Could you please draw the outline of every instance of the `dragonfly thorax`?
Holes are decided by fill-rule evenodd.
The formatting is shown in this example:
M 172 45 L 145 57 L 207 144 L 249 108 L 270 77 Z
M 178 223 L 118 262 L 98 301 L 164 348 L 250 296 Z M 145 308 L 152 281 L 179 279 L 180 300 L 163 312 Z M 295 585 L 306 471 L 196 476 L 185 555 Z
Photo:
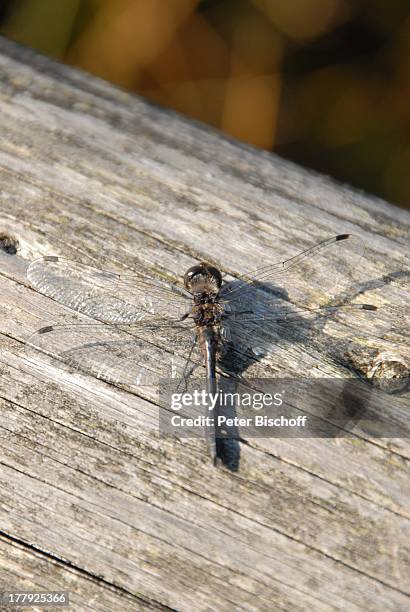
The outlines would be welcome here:
M 195 305 L 200 306 L 211 305 L 216 303 L 218 294 L 216 293 L 205 291 L 206 292 L 198 292 L 193 294 L 193 300 Z
M 208 303 L 196 304 L 195 305 L 192 310 L 191 315 L 196 325 L 201 327 L 205 327 L 214 326 L 220 324 L 222 316 L 222 309 L 219 303 L 213 302 L 206 302 Z

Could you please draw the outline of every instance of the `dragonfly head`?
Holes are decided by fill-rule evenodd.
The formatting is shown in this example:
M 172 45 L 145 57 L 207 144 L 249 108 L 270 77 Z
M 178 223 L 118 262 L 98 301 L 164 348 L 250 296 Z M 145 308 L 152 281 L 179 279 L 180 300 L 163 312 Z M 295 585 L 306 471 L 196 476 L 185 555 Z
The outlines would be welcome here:
M 211 297 L 216 297 L 222 284 L 222 277 L 220 271 L 215 267 L 205 262 L 202 262 L 192 267 L 185 273 L 184 280 L 185 287 L 192 295 L 197 296 L 207 294 Z

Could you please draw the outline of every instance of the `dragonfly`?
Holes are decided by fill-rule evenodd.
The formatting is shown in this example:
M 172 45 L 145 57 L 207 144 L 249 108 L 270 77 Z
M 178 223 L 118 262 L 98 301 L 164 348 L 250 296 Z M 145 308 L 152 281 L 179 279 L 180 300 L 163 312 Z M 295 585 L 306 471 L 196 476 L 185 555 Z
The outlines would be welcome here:
M 226 364 L 226 357 L 232 347 L 247 347 L 255 361 L 268 354 L 274 347 L 271 334 L 277 327 L 316 321 L 347 310 L 377 310 L 372 304 L 336 304 L 330 299 L 351 279 L 365 248 L 361 239 L 351 234 L 338 234 L 277 263 L 268 263 L 250 273 L 225 281 L 218 266 L 202 261 L 189 268 L 183 278 L 183 285 L 159 280 L 142 271 L 126 273 L 104 270 L 56 256 L 45 256 L 34 261 L 28 267 L 27 276 L 33 288 L 77 313 L 74 319 L 42 326 L 27 340 L 27 346 L 50 358 L 136 393 L 157 384 L 159 379 L 170 377 L 186 381 L 199 370 L 204 373 L 208 393 L 216 393 L 218 386 L 218 371 L 227 376 L 239 375 Z M 214 463 L 224 459 L 221 443 L 214 439 L 210 445 L 210 453 Z

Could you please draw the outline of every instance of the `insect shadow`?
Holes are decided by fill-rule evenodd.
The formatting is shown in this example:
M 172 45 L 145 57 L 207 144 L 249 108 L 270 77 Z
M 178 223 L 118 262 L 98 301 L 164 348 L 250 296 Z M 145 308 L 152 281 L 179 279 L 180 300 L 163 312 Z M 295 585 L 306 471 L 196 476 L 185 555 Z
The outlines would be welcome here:
M 246 379 L 246 372 L 259 361 L 275 350 L 275 345 L 291 344 L 316 349 L 323 353 L 332 361 L 351 370 L 355 378 L 355 384 L 350 380 L 329 382 L 339 389 L 338 400 L 320 415 L 321 427 L 310 434 L 315 437 L 338 437 L 348 435 L 356 424 L 369 416 L 368 408 L 375 390 L 372 385 L 358 378 L 358 372 L 347 363 L 345 357 L 346 343 L 326 332 L 327 336 L 326 343 L 320 337 L 323 333 L 328 320 L 334 316 L 338 306 L 344 307 L 352 303 L 355 297 L 408 277 L 408 272 L 398 271 L 361 283 L 355 283 L 330 299 L 324 308 L 316 314 L 309 312 L 309 318 L 304 318 L 303 313 L 295 312 L 286 289 L 271 283 L 256 283 L 247 290 L 244 308 L 254 312 L 258 310 L 258 298 L 263 291 L 265 297 L 263 311 L 264 319 L 252 325 L 246 341 L 227 341 L 218 363 L 221 373 L 227 375 L 221 377 L 219 387 L 222 392 L 234 393 L 240 383 L 252 387 L 252 382 Z M 217 430 L 217 456 L 227 468 L 236 472 L 240 462 L 240 443 L 247 443 L 246 439 L 242 438 L 237 426 Z M 228 291 L 233 293 L 243 285 L 240 281 L 232 281 L 221 291 L 221 299 Z M 237 415 L 235 405 L 218 407 L 220 412 L 229 418 Z M 281 317 L 275 320 L 275 304 L 279 299 Z M 374 420 L 375 416 L 372 412 L 370 417 Z M 279 375 L 275 371 L 274 378 Z M 261 334 L 265 337 L 260 341 Z

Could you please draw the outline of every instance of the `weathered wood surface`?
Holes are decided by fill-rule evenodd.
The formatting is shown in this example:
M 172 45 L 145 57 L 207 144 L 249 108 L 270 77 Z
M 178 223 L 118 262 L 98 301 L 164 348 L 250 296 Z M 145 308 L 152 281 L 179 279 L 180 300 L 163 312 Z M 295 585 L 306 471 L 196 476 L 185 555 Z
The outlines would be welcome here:
M 88 76 L 2 40 L 0 44 L 0 233 L 17 238 L 20 247 L 16 254 L 0 253 L 0 411 L 1 451 L 0 492 L 1 558 L 0 589 L 70 589 L 74 610 L 176 609 L 181 610 L 404 610 L 409 608 L 409 445 L 406 439 L 375 439 L 360 427 L 355 438 L 321 439 L 257 439 L 241 445 L 241 465 L 238 474 L 210 466 L 204 444 L 193 440 L 171 441 L 157 436 L 157 404 L 88 376 L 51 368 L 33 369 L 24 357 L 24 340 L 45 320 L 57 320 L 67 309 L 31 289 L 24 275 L 29 262 L 42 254 L 56 254 L 101 266 L 113 261 L 119 269 L 145 267 L 152 273 L 175 281 L 194 261 L 208 259 L 234 276 L 271 259 L 272 243 L 279 259 L 338 232 L 354 232 L 364 239 L 367 249 L 353 294 L 384 307 L 397 306 L 401 324 L 405 302 L 409 215 L 404 211 L 310 173 L 280 159 L 242 145 Z M 283 342 L 258 372 L 310 374 L 314 366 L 325 375 L 346 376 L 346 364 L 367 375 L 376 355 L 390 355 L 385 368 L 407 363 L 408 351 L 400 329 L 386 339 L 357 344 L 348 355 L 325 330 L 313 345 Z

